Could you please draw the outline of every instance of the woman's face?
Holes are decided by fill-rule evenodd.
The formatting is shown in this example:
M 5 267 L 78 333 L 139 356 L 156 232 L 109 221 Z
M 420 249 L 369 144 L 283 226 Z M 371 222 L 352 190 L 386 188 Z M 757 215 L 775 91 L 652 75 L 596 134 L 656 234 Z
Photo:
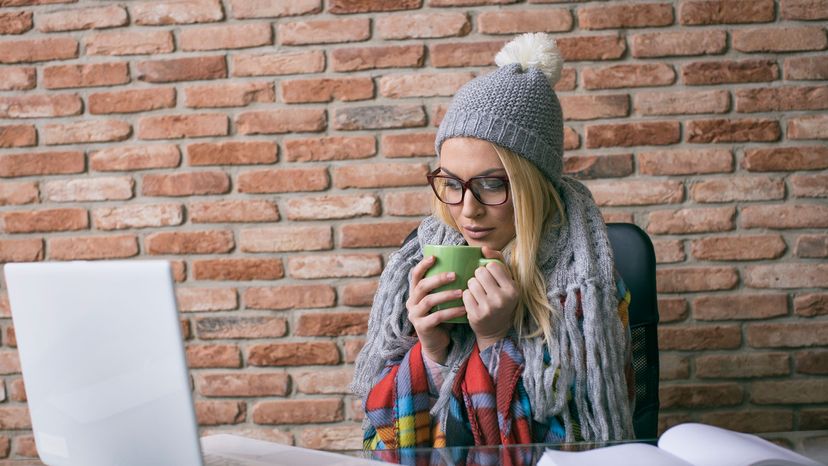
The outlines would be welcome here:
M 474 246 L 486 246 L 501 251 L 515 236 L 514 209 L 511 197 L 503 204 L 495 206 L 484 205 L 475 198 L 467 189 L 461 204 L 446 206 L 468 244 Z M 450 138 L 442 144 L 440 158 L 442 173 L 460 178 L 464 182 L 475 176 L 491 176 L 506 177 L 507 173 L 491 143 L 476 138 Z

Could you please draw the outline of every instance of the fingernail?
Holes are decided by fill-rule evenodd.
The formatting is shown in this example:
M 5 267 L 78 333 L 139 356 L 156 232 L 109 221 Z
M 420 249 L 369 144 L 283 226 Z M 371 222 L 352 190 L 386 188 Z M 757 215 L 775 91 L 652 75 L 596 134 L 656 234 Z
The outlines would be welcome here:
M 447 274 L 447 278 L 453 280 L 455 279 L 455 274 L 454 272 L 450 272 Z

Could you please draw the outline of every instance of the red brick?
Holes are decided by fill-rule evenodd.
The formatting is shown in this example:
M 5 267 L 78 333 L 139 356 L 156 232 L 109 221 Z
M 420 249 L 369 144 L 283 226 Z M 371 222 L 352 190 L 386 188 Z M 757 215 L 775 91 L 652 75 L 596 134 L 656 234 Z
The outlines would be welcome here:
M 685 320 L 689 314 L 687 300 L 683 298 L 672 298 L 664 297 L 658 299 L 659 321 L 665 323 L 681 321 Z
M 273 201 L 265 200 L 227 200 L 223 201 L 215 201 L 191 203 L 187 206 L 189 220 L 193 223 L 242 223 L 278 221 L 280 217 L 277 205 Z
M 820 27 L 809 27 L 770 27 L 733 30 L 732 35 L 733 48 L 741 52 L 784 52 L 822 50 L 828 46 L 825 30 Z
M 290 162 L 322 161 L 364 159 L 376 155 L 376 142 L 373 136 L 359 136 L 353 137 L 329 136 L 325 137 L 302 139 L 294 139 L 284 140 L 285 159 Z
M 270 193 L 316 191 L 322 191 L 329 188 L 329 180 L 327 170 L 323 168 L 281 168 L 273 169 L 248 171 L 238 175 L 237 188 L 240 193 Z
M 794 300 L 794 310 L 797 316 L 811 317 L 828 314 L 828 294 L 810 293 L 812 294 L 797 295 Z
M 245 0 L 230 0 L 230 9 L 234 18 L 240 19 L 281 17 L 320 13 L 322 10 L 322 0 L 259 0 L 255 1 Z
M 241 355 L 238 346 L 234 345 L 195 345 L 191 344 L 186 347 L 186 355 L 189 368 L 234 368 L 241 367 Z
M 828 148 L 821 146 L 801 146 L 799 147 L 778 147 L 751 149 L 746 149 L 742 161 L 742 167 L 750 171 L 762 172 L 775 171 L 820 170 L 828 167 Z
M 271 164 L 277 162 L 277 144 L 272 141 L 227 141 L 216 143 L 203 143 L 191 144 L 187 146 L 187 163 L 192 166 L 217 165 Z
M 657 271 L 657 283 L 659 293 L 673 293 L 703 291 L 726 290 L 733 289 L 738 283 L 738 274 L 735 268 L 729 267 L 689 267 L 687 268 L 675 268 L 669 269 L 663 268 Z
M 389 163 L 364 163 L 357 165 L 344 166 L 334 168 L 333 176 L 334 186 L 341 189 L 350 188 L 369 188 L 424 185 L 427 183 L 426 176 L 430 170 L 428 164 Z
M 657 92 L 638 93 L 634 95 L 633 105 L 636 112 L 642 115 L 665 115 L 688 114 L 721 113 L 727 113 L 730 108 L 730 96 L 727 90 L 709 90 L 703 91 Z
M 690 188 L 690 194 L 692 199 L 700 203 L 742 201 L 767 200 L 782 199 L 785 195 L 785 187 L 782 179 L 757 176 L 747 177 L 746 176 L 711 179 L 694 183 Z
M 719 406 L 729 406 L 741 404 L 744 396 L 743 388 L 736 383 L 723 383 L 719 384 L 689 384 L 662 386 L 659 390 L 659 397 L 662 409 L 675 408 L 707 408 Z
M 727 46 L 727 33 L 722 30 L 685 30 L 679 31 L 646 33 L 636 34 L 631 37 L 631 56 L 638 58 L 647 58 L 677 56 L 713 55 L 725 53 Z
M 325 110 L 308 108 L 296 109 L 282 109 L 247 112 L 237 115 L 235 121 L 236 129 L 239 134 L 280 134 L 292 132 L 317 132 L 324 131 L 327 125 L 327 119 Z
M 798 373 L 821 375 L 828 374 L 828 351 L 806 351 L 797 353 L 796 358 L 796 368 Z
M 383 148 L 383 156 L 390 158 L 396 158 L 419 157 L 421 156 L 432 157 L 436 155 L 434 147 L 435 138 L 436 134 L 432 132 L 426 133 L 414 133 L 382 134 L 381 145 Z
M 634 223 L 633 214 L 629 212 L 619 212 L 605 209 L 605 210 L 601 212 L 602 217 L 605 223 Z
M 174 107 L 176 100 L 176 92 L 173 87 L 167 88 L 138 89 L 122 91 L 104 92 L 89 94 L 89 112 L 93 114 L 128 113 L 133 113 Z
M 744 279 L 745 285 L 751 288 L 823 288 L 828 287 L 828 264 L 815 263 L 793 264 L 786 264 L 757 265 L 746 268 L 744 272 Z
M 649 234 L 673 234 L 696 233 L 723 231 L 729 231 L 734 229 L 734 220 L 736 213 L 735 207 L 722 207 L 720 208 L 695 208 L 672 210 L 658 210 L 649 214 L 647 230 Z
M 317 73 L 323 71 L 325 67 L 325 53 L 316 49 L 312 51 L 290 52 L 272 54 L 238 55 L 231 56 L 233 76 L 238 77 L 273 75 L 282 75 L 312 73 Z
M 188 24 L 220 21 L 225 18 L 220 0 L 179 0 L 171 3 L 167 1 L 147 2 L 142 2 L 130 5 L 130 11 L 133 22 L 139 25 L 155 25 Z
M 381 96 L 392 98 L 448 96 L 453 95 L 466 83 L 474 78 L 474 74 L 469 72 L 461 73 L 425 73 L 401 75 L 391 75 L 383 76 L 379 82 Z
M 430 190 L 423 189 L 419 191 L 402 191 L 385 193 L 383 199 L 384 210 L 387 215 L 416 216 L 426 215 L 430 213 L 430 207 L 432 196 Z
M 828 3 L 824 0 L 782 0 L 780 8 L 780 14 L 783 19 L 794 20 L 821 20 L 828 19 Z
M 822 321 L 804 321 L 791 323 L 754 323 L 747 326 L 747 340 L 750 346 L 756 348 L 794 348 L 799 347 L 822 346 L 828 344 L 828 322 Z
M 239 245 L 242 252 L 281 252 L 327 250 L 333 248 L 333 238 L 330 225 L 322 226 L 285 226 L 264 228 L 246 229 L 241 230 L 239 236 Z
M 79 115 L 82 111 L 82 102 L 80 98 L 77 94 L 60 94 L 44 95 L 28 94 L 30 95 L 10 96 L 0 96 L 0 118 L 46 118 Z
M 260 424 L 276 424 L 274 425 L 317 423 L 342 421 L 344 417 L 343 405 L 341 398 L 315 398 L 313 399 L 299 399 L 268 401 L 260 401 L 253 407 L 252 416 L 253 422 Z
M 344 347 L 344 354 L 345 362 L 351 363 L 355 361 L 357 355 L 364 345 L 365 341 L 361 339 L 349 339 L 345 340 Z
M 802 235 L 797 238 L 794 250 L 794 252 L 797 257 L 810 258 L 824 258 L 828 257 L 828 235 Z
M 828 87 L 788 87 L 741 89 L 735 91 L 736 105 L 736 111 L 743 113 L 800 110 L 816 110 L 828 108 Z
M 352 426 L 326 426 L 321 428 L 317 427 L 305 428 L 300 435 L 299 444 L 304 448 L 339 451 L 346 450 L 358 450 L 363 448 L 360 439 L 363 431 L 359 425 Z
M 484 42 L 444 43 L 433 44 L 429 46 L 429 53 L 431 64 L 435 68 L 453 67 L 488 66 L 494 64 L 494 58 L 496 54 L 504 45 L 505 41 L 490 41 Z
M 659 348 L 661 351 L 668 350 L 675 350 L 692 351 L 722 349 L 735 349 L 741 347 L 741 331 L 739 325 L 697 325 L 695 326 L 668 326 L 660 328 Z
M 128 138 L 132 133 L 131 125 L 125 121 L 117 120 L 89 120 L 72 123 L 44 125 L 41 132 L 42 143 L 48 145 L 108 142 L 122 141 Z
M 796 197 L 828 197 L 828 175 L 820 174 L 818 175 L 794 175 L 789 178 L 791 193 Z
M 242 401 L 214 401 L 196 400 L 194 404 L 196 417 L 198 424 L 202 426 L 232 424 L 237 424 L 245 421 L 246 415 L 246 403 Z
M 764 319 L 788 315 L 787 294 L 752 294 L 746 295 L 738 294 L 736 295 L 717 295 L 703 296 L 693 299 L 693 317 L 698 320 L 739 320 Z
M 22 34 L 32 29 L 33 25 L 32 16 L 33 16 L 31 11 L 16 11 L 14 12 L 0 13 L 0 34 Z
M 726 149 L 675 149 L 671 150 L 638 152 L 638 168 L 641 174 L 656 175 L 685 175 L 715 173 L 728 173 L 733 171 L 733 157 L 731 151 Z
M 186 115 L 167 115 L 141 118 L 138 122 L 138 129 L 137 134 L 139 139 L 164 139 L 218 136 L 226 136 L 229 132 L 227 116 L 223 114 L 188 114 Z
M 348 18 L 349 19 L 314 20 L 299 22 L 290 22 L 278 24 L 277 36 L 281 45 L 299 45 L 353 42 L 363 41 L 370 38 L 370 20 L 366 18 Z
M 137 72 L 136 79 L 151 83 L 160 83 L 185 81 L 219 79 L 227 77 L 227 66 L 224 56 L 206 56 L 204 57 L 191 57 L 171 59 L 142 61 L 135 64 Z
M 787 125 L 787 135 L 788 139 L 828 139 L 828 116 L 824 115 L 808 115 L 789 119 Z
M 19 457 L 34 458 L 38 457 L 33 435 L 20 435 L 13 438 L 13 450 L 15 455 Z
M 424 109 L 421 105 L 375 105 L 371 106 L 338 108 L 334 110 L 333 125 L 336 130 L 358 130 L 421 127 L 426 125 L 426 115 Z
M 679 22 L 683 25 L 698 25 L 769 22 L 774 21 L 774 0 L 683 0 L 679 9 Z
M 586 125 L 585 130 L 586 148 L 617 147 L 628 147 L 642 145 L 665 145 L 680 142 L 680 126 L 678 122 L 664 121 L 647 121 L 630 123 Z
M 735 83 L 756 82 L 766 82 L 776 80 L 779 74 L 779 68 L 775 60 L 755 59 L 753 60 L 727 61 L 713 61 L 693 62 L 682 65 L 681 73 L 683 82 L 688 85 L 701 85 Z
M 329 102 L 334 100 L 341 101 L 354 101 L 370 99 L 374 98 L 374 87 L 373 80 L 369 77 L 349 77 L 345 78 L 324 78 L 285 80 L 280 81 L 280 90 L 283 102 L 288 103 Z
M 174 50 L 173 36 L 171 31 L 162 30 L 158 31 L 152 30 L 120 30 L 111 32 L 103 32 L 86 35 L 83 41 L 85 50 L 87 55 L 135 55 L 168 53 Z
M 696 375 L 700 378 L 756 378 L 760 377 L 790 375 L 789 357 L 787 353 L 748 353 L 742 354 L 702 355 L 695 359 Z
M 39 196 L 38 185 L 34 182 L 28 182 L 14 183 L 4 182 L 0 184 L 0 206 L 9 205 L 20 205 L 38 202 Z
M 251 24 L 237 24 L 208 27 L 183 29 L 178 35 L 178 45 L 182 51 L 205 51 L 248 48 L 273 44 L 273 33 L 271 25 L 267 23 L 255 23 Z
M 800 409 L 800 420 L 799 425 L 802 430 L 814 430 L 825 429 L 825 426 L 828 426 L 828 410 L 820 409 Z
M 83 152 L 49 152 L 29 153 L 9 154 L 0 156 L 0 177 L 17 177 L 39 175 L 72 174 L 83 173 L 85 160 Z
M 252 103 L 271 103 L 275 101 L 275 93 L 273 84 L 266 82 L 244 82 L 242 83 L 214 84 L 187 87 L 185 91 L 185 106 L 192 108 L 241 107 L 250 105 Z
M 346 47 L 335 49 L 330 52 L 332 71 L 356 71 L 360 70 L 405 67 L 419 68 L 423 66 L 425 49 L 423 45 L 401 45 L 397 46 L 361 47 Z
M 562 96 L 559 98 L 565 120 L 586 120 L 619 117 L 624 117 L 629 115 L 629 96 L 626 94 L 606 94 L 604 95 L 572 95 Z
M 128 63 L 101 63 L 99 64 L 77 65 L 65 65 L 45 67 L 43 71 L 43 84 L 48 89 L 54 89 L 119 85 L 128 83 L 130 81 Z
M 293 333 L 299 336 L 327 336 L 331 337 L 347 335 L 363 335 L 367 332 L 368 312 L 333 312 L 327 311 L 323 313 L 313 313 L 300 315 Z
M 828 380 L 822 379 L 770 381 L 755 382 L 751 388 L 751 402 L 758 404 L 803 404 L 824 403 L 828 401 Z
M 176 145 L 143 145 L 139 146 L 122 146 L 92 152 L 90 156 L 90 168 L 97 171 L 122 171 L 141 170 L 159 168 L 170 168 L 177 167 L 180 162 L 180 153 Z
M 575 90 L 577 86 L 577 74 L 575 69 L 571 68 L 563 68 L 559 80 L 554 87 L 554 91 L 558 92 Z
M 673 9 L 669 3 L 648 3 L 644 4 L 622 4 L 579 7 L 578 12 L 578 21 L 581 29 L 608 29 L 670 26 L 673 22 Z
M 99 29 L 123 26 L 129 23 L 126 10 L 121 6 L 112 5 L 103 7 L 72 9 L 70 10 L 60 10 L 38 15 L 38 30 L 42 32 L 51 32 L 68 31 L 88 29 Z
M 32 429 L 28 407 L 23 406 L 9 406 L 7 405 L 0 408 L 0 429 L 7 430 L 17 430 Z
M 696 239 L 691 242 L 691 248 L 694 258 L 702 260 L 746 260 L 775 259 L 781 257 L 787 248 L 785 243 L 780 235 L 755 235 L 753 236 L 711 237 Z
M 4 239 L 0 241 L 0 262 L 4 263 L 13 262 L 29 262 L 40 261 L 44 259 L 43 242 L 41 239 Z
M 672 66 L 662 63 L 653 63 L 649 64 L 623 64 L 600 68 L 585 68 L 582 72 L 583 85 L 587 89 L 606 89 L 659 86 L 673 84 L 676 78 L 676 74 Z
M 310 308 L 323 308 L 335 306 L 335 291 L 330 285 L 285 285 L 276 287 L 250 287 L 245 289 L 243 293 L 243 300 L 248 309 L 282 310 Z
M 72 231 L 88 229 L 89 225 L 88 215 L 86 209 L 70 208 L 64 209 L 50 209 L 34 211 L 25 211 L 5 212 L 2 217 L 3 229 L 8 233 L 30 233 L 39 232 Z
M 784 76 L 786 80 L 828 80 L 828 56 L 823 55 L 821 56 L 814 56 L 787 58 L 784 62 Z
M 45 200 L 56 202 L 79 202 L 90 201 L 123 200 L 131 199 L 133 195 L 134 180 L 130 177 L 100 177 L 98 178 L 90 178 L 48 181 L 42 183 L 41 187 L 42 195 Z
M 291 256 L 288 261 L 288 267 L 289 277 L 300 279 L 330 278 L 363 277 L 378 276 L 382 269 L 381 259 L 379 255 L 373 254 L 327 254 L 323 255 L 303 256 Z
M 25 40 L 5 41 L 3 43 L 4 47 L 0 48 L 0 63 L 8 64 L 13 63 L 28 63 L 70 59 L 78 57 L 78 43 L 75 39 L 68 37 L 63 37 L 59 38 L 49 38 Z
M 303 197 L 288 199 L 283 205 L 287 218 L 291 220 L 326 220 L 350 218 L 365 216 L 377 217 L 380 213 L 380 206 L 376 195 L 360 194 L 358 195 L 328 195 L 316 197 Z
M 37 141 L 37 135 L 35 127 L 32 125 L 7 125 L 5 126 L 0 126 L 0 148 L 27 147 L 36 145 Z
M 248 364 L 255 366 L 293 366 L 316 365 L 333 365 L 339 363 L 340 359 L 336 344 L 332 341 L 315 341 L 309 342 L 274 343 L 253 345 L 248 349 L 247 358 Z
M 435 7 L 465 6 L 488 5 L 498 5 L 514 3 L 519 0 L 428 0 L 428 6 Z
M 647 180 L 633 181 L 600 180 L 587 183 L 587 186 L 591 191 L 596 203 L 601 206 L 645 205 L 671 203 L 680 203 L 684 198 L 682 182 L 676 181 L 665 181 L 655 182 Z
M 623 177 L 633 174 L 632 154 L 610 154 L 608 155 L 565 156 L 564 161 L 563 172 L 578 179 L 589 179 L 602 178 Z
M 763 228 L 778 229 L 801 228 L 828 228 L 828 206 L 816 204 L 784 204 L 782 205 L 759 205 L 742 207 L 740 218 L 742 228 Z
M 657 264 L 681 262 L 686 259 L 686 254 L 684 250 L 683 242 L 679 240 L 653 240 L 653 244 L 656 257 Z
M 686 129 L 686 142 L 703 143 L 740 142 L 768 142 L 777 141 L 781 135 L 781 131 L 778 120 L 772 119 L 743 119 L 739 120 L 723 119 L 715 120 L 692 120 L 687 122 Z
M 340 304 L 348 306 L 371 306 L 378 284 L 374 279 L 370 281 L 365 281 L 351 282 L 343 286 L 340 290 Z
M 689 366 L 689 358 L 670 353 L 661 353 L 659 356 L 659 380 L 665 380 L 688 379 L 690 371 Z
M 226 230 L 204 230 L 200 231 L 164 232 L 152 233 L 145 238 L 145 244 L 146 252 L 153 255 L 164 254 L 205 254 L 226 253 L 232 250 L 235 245 L 232 231 Z
M 264 280 L 276 280 L 284 277 L 284 269 L 281 259 L 228 258 L 229 259 L 214 259 L 194 260 L 192 265 L 193 277 L 197 280 L 216 280 L 239 281 Z
M 226 173 L 219 171 L 203 171 L 199 172 L 182 172 L 170 174 L 148 174 L 143 176 L 142 183 L 142 196 L 170 196 L 174 197 L 213 194 L 224 194 L 230 192 L 230 180 Z
M 182 288 L 180 287 L 176 289 L 176 298 L 179 310 L 183 312 L 194 312 L 234 310 L 238 308 L 238 297 L 235 289 L 219 288 Z
M 575 61 L 615 60 L 622 57 L 626 50 L 626 43 L 624 38 L 616 34 L 611 35 L 561 37 L 556 40 L 557 44 L 562 56 L 567 62 Z
M 244 339 L 275 338 L 284 336 L 287 331 L 287 323 L 284 318 L 259 316 L 244 317 L 234 316 L 223 316 L 219 317 L 205 317 L 194 319 L 198 336 L 201 340 L 218 339 Z
M 712 412 L 703 414 L 700 419 L 701 422 L 707 424 L 739 432 L 755 433 L 770 432 L 778 432 L 789 431 L 793 429 L 793 413 L 788 410 L 758 410 L 752 407 L 750 411 L 742 412 Z
M 198 392 L 203 396 L 218 397 L 251 397 L 284 396 L 289 393 L 289 376 L 284 373 L 221 373 L 211 374 L 198 374 L 195 381 Z
M 33 89 L 36 85 L 36 77 L 35 68 L 31 67 L 4 67 L 0 69 L 0 90 L 24 90 Z
M 468 17 L 465 13 L 456 12 L 444 13 L 423 13 L 415 14 L 407 13 L 381 16 L 377 17 L 375 26 L 377 35 L 383 39 L 419 39 L 464 36 L 470 32 L 471 26 Z
M 570 31 L 574 25 L 571 13 L 564 9 L 556 9 L 540 10 L 534 9 L 511 11 L 505 10 L 481 12 L 477 17 L 477 31 L 484 34 L 515 34 L 527 32 L 561 32 Z
M 332 0 L 327 11 L 334 14 L 347 14 L 373 12 L 402 10 L 409 9 L 418 9 L 422 6 L 423 0 L 400 0 L 389 2 L 382 0 Z
M 180 225 L 183 221 L 183 214 L 181 206 L 177 204 L 139 204 L 137 205 L 126 205 L 118 207 L 106 207 L 93 210 L 92 215 L 93 224 L 96 229 L 103 230 L 128 229 L 137 228 L 158 227 Z
M 413 229 L 419 225 L 420 221 L 405 221 L 401 222 L 365 223 L 354 223 L 342 225 L 339 230 L 340 247 L 345 248 L 370 248 L 394 246 L 401 246 L 403 241 Z
M 139 252 L 137 238 L 133 235 L 119 235 L 120 236 L 74 237 L 65 237 L 49 238 L 47 245 L 50 260 L 91 260 L 135 257 Z

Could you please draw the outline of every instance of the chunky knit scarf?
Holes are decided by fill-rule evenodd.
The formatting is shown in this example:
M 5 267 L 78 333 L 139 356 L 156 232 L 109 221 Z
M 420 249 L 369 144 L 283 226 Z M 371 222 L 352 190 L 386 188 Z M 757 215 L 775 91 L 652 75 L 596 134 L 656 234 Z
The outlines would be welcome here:
M 576 441 L 569 404 L 573 402 L 578 413 L 581 435 L 587 442 L 631 438 L 633 433 L 624 372 L 624 353 L 626 333 L 618 316 L 612 252 L 602 217 L 587 188 L 571 177 L 562 177 L 557 187 L 564 205 L 567 219 L 558 227 L 553 227 L 544 235 L 539 247 L 538 264 L 547 282 L 547 297 L 553 310 L 551 318 L 554 339 L 551 347 L 547 348 L 543 336 L 520 339 L 519 348 L 525 360 L 522 380 L 531 404 L 533 418 L 540 423 L 553 416 L 563 419 L 567 441 Z M 352 390 L 365 400 L 388 360 L 400 360 L 417 342 L 417 336 L 408 318 L 405 305 L 408 295 L 410 270 L 423 258 L 422 244 L 465 244 L 461 234 L 435 217 L 426 217 L 418 228 L 418 241 L 409 241 L 392 255 L 381 276 L 370 314 L 366 343 L 357 358 Z M 441 419 L 447 417 L 454 377 L 474 348 L 474 335 L 466 325 L 454 325 L 451 332 L 452 344 L 445 364 L 451 368 L 431 413 Z M 528 335 L 538 328 L 535 324 L 527 321 Z M 543 363 L 546 349 L 551 360 L 550 364 Z M 584 318 L 576 316 L 579 304 Z

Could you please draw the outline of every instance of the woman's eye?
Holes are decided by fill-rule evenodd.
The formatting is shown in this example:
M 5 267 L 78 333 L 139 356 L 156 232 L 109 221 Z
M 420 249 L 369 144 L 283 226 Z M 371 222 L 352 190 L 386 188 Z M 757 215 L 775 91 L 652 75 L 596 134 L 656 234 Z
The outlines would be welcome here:
M 484 190 L 500 190 L 504 189 L 506 185 L 504 181 L 499 179 L 480 179 L 479 184 L 480 188 Z
M 447 189 L 458 190 L 462 189 L 462 185 L 460 181 L 459 180 L 451 179 L 445 179 L 445 186 Z

